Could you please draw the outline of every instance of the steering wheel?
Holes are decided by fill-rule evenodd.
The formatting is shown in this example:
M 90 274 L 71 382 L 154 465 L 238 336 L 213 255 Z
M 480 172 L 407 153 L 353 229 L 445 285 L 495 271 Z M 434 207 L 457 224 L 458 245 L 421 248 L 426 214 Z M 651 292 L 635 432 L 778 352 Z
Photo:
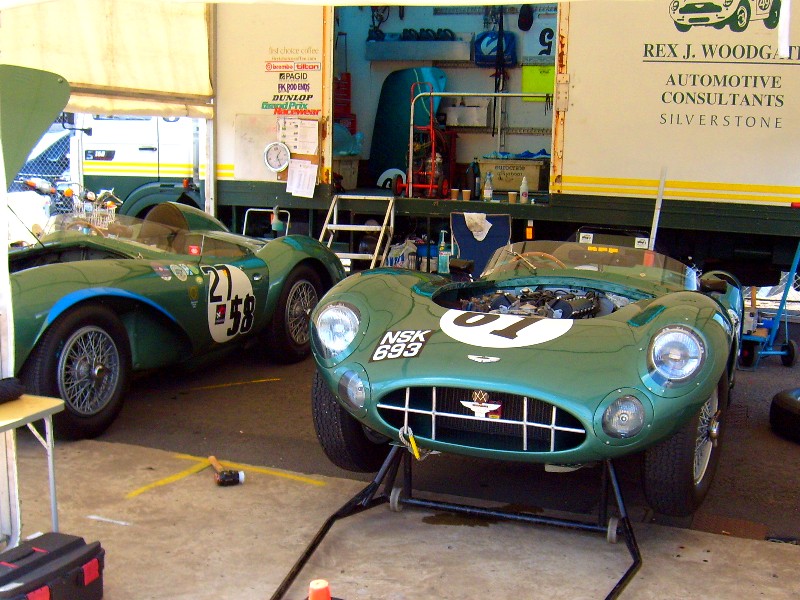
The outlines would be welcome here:
M 76 229 L 80 230 L 87 229 L 93 234 L 98 236 L 105 237 L 106 235 L 102 230 L 93 224 L 86 220 L 82 219 L 75 219 L 68 225 L 67 229 L 71 230 Z
M 534 257 L 543 258 L 551 261 L 558 265 L 561 268 L 568 269 L 567 265 L 560 260 L 554 256 L 548 253 L 541 251 L 530 251 L 514 256 L 514 261 L 518 261 L 525 257 Z

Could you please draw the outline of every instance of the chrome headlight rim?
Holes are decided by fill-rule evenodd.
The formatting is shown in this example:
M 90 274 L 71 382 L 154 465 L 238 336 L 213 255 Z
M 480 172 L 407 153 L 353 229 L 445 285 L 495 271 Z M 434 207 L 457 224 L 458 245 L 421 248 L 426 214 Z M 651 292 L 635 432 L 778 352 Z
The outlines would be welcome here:
M 357 346 L 360 333 L 366 325 L 363 318 L 363 313 L 353 304 L 341 301 L 334 301 L 318 307 L 312 317 L 312 345 L 318 360 L 324 364 L 330 366 L 337 364 L 351 355 Z
M 647 352 L 647 370 L 650 379 L 658 385 L 666 389 L 686 385 L 694 381 L 703 370 L 707 356 L 707 344 L 699 332 L 688 326 L 680 324 L 670 324 L 661 328 L 652 336 Z

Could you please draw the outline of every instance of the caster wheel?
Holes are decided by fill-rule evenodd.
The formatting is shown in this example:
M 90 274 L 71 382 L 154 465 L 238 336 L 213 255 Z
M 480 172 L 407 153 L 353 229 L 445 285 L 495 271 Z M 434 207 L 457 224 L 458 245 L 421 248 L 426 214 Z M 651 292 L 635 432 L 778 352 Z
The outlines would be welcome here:
M 615 517 L 610 517 L 608 522 L 606 539 L 608 543 L 615 544 L 618 540 L 618 535 L 617 531 L 618 529 L 619 519 Z
M 391 490 L 389 500 L 389 507 L 392 512 L 398 512 L 402 511 L 403 507 L 401 500 L 402 495 L 403 491 L 402 487 L 396 487 Z

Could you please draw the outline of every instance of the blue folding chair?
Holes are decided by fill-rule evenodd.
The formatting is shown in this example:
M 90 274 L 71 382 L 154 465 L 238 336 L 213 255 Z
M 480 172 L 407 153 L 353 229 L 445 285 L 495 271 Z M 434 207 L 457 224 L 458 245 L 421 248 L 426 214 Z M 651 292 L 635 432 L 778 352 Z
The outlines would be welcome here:
M 453 243 L 458 246 L 458 258 L 474 261 L 472 273 L 472 278 L 477 279 L 486 265 L 489 259 L 497 248 L 510 244 L 512 221 L 510 214 L 489 214 L 485 215 L 487 221 L 490 226 L 483 240 L 478 240 L 467 224 L 466 212 L 454 212 L 449 215 Z

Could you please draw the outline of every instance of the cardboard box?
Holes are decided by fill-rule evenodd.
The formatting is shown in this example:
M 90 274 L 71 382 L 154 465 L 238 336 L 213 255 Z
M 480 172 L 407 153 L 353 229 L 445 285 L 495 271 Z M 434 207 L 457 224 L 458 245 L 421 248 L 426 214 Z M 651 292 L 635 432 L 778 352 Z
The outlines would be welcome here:
M 352 190 L 357 187 L 359 163 L 359 157 L 339 157 L 333 159 L 332 164 L 333 172 L 337 173 L 343 177 L 342 184 L 346 190 Z
M 478 159 L 482 180 L 485 180 L 487 172 L 493 172 L 493 191 L 519 191 L 523 176 L 527 178 L 529 191 L 539 191 L 546 190 L 548 186 L 549 170 L 549 161 L 545 159 L 527 160 Z

